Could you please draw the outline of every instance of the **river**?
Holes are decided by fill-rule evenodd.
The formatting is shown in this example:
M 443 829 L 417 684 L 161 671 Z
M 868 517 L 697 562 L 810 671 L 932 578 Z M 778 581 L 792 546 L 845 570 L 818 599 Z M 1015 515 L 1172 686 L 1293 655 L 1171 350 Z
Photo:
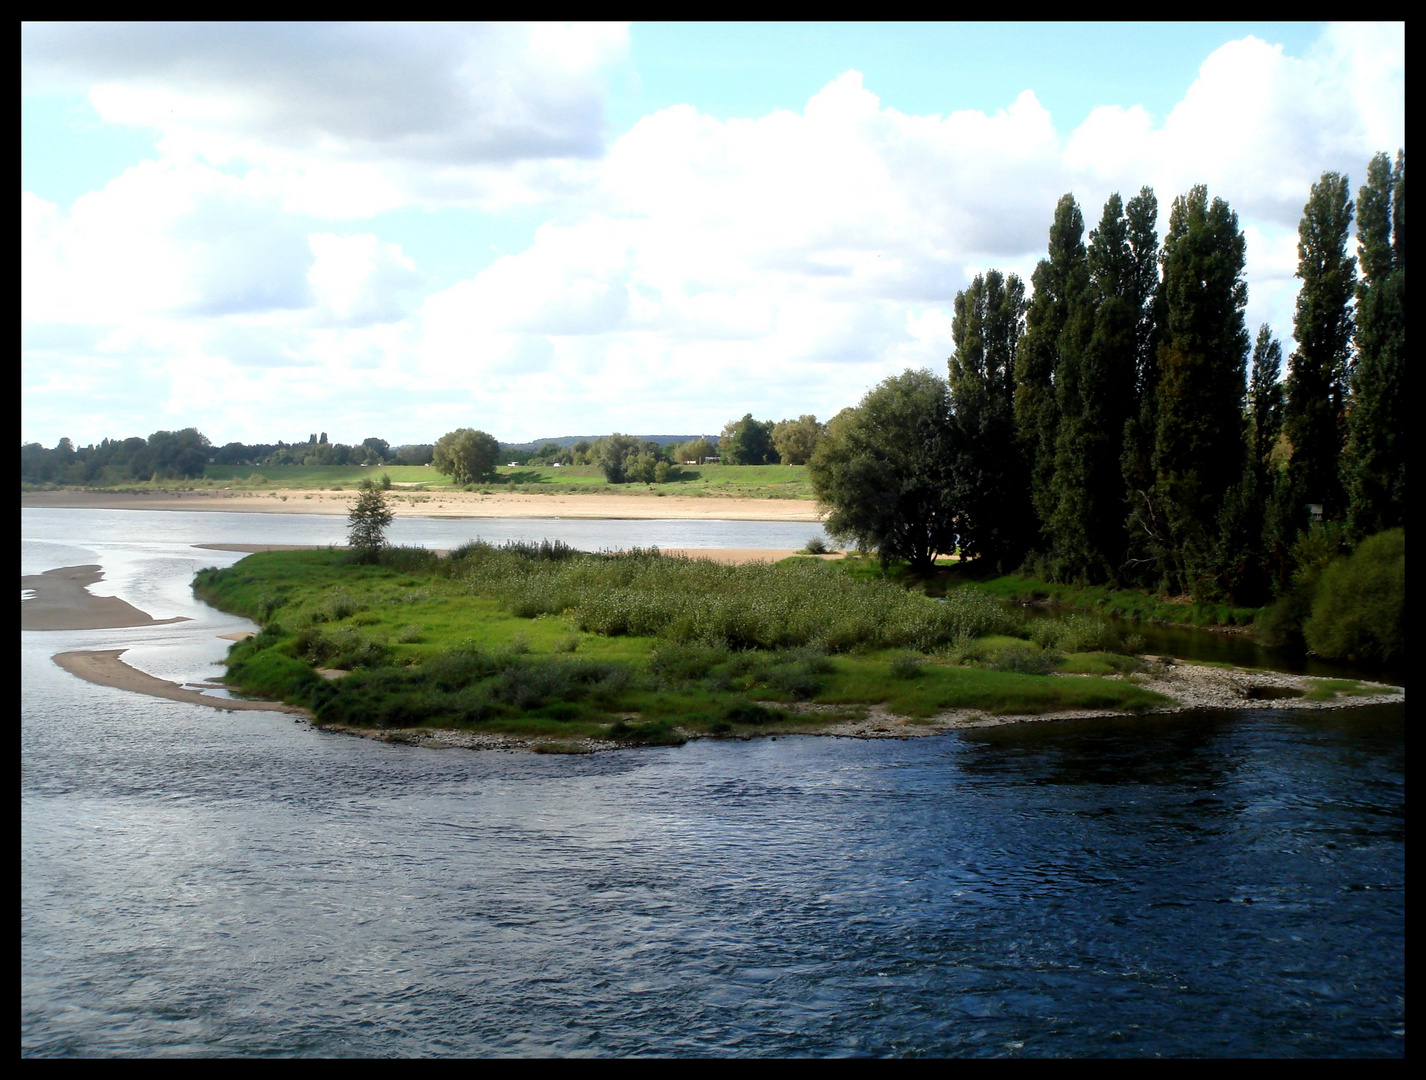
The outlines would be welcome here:
M 186 588 L 194 570 L 241 556 L 191 548 L 192 542 L 340 543 L 343 519 L 312 516 L 22 510 L 22 573 L 99 562 L 108 574 L 92 591 L 117 594 L 159 618 L 187 614 L 192 622 L 123 630 L 22 633 L 22 1056 L 900 1055 L 1023 1056 L 1404 1056 L 1404 705 L 1310 714 L 1251 710 L 1021 726 L 909 740 L 790 738 L 637 749 L 579 757 L 421 749 L 323 733 L 279 713 L 229 713 L 80 683 L 50 661 L 57 650 L 128 647 L 131 663 L 167 679 L 211 678 L 229 631 L 249 624 L 196 603 Z M 454 547 L 476 526 L 490 539 L 557 537 L 582 547 L 695 546 L 711 523 L 609 522 L 397 520 L 396 540 Z M 800 547 L 812 526 L 775 542 L 763 523 L 728 522 L 714 547 Z

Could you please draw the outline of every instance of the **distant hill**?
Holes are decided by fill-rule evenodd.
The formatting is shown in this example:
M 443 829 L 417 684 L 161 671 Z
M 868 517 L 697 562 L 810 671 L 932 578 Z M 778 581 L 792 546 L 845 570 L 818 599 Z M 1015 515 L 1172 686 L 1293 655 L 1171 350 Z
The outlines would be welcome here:
M 536 450 L 549 443 L 553 443 L 563 448 L 569 448 L 581 441 L 593 442 L 604 435 L 587 435 L 585 436 L 568 436 L 540 439 L 528 442 L 514 443 L 500 442 L 502 448 L 512 450 Z M 642 441 L 652 441 L 664 446 L 671 444 L 686 442 L 693 439 L 704 438 L 717 445 L 719 434 L 705 435 L 691 434 L 693 435 L 630 435 L 629 437 Z

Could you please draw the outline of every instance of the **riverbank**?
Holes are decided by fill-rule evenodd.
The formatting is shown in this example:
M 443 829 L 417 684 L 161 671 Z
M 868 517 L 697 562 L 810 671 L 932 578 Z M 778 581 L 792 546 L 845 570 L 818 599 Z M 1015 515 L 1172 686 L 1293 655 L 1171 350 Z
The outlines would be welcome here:
M 1321 711 L 1403 702 L 1403 688 L 1359 682 L 1350 696 L 1309 697 L 1321 691 L 1322 680 L 1280 673 L 1239 671 L 1189 664 L 1155 664 L 1149 677 L 1140 677 L 1140 685 L 1173 699 L 1176 704 L 1137 714 L 1143 716 L 1251 707 L 1296 711 Z M 1085 709 L 1036 714 L 995 714 L 973 709 L 950 710 L 924 719 L 898 715 L 882 707 L 868 708 L 862 717 L 819 720 L 819 714 L 845 713 L 846 709 L 809 704 L 787 706 L 793 716 L 768 738 L 803 734 L 866 739 L 917 738 L 957 731 L 1124 716 L 1121 711 Z M 62 669 L 88 682 L 154 697 L 223 709 L 279 712 L 311 717 L 310 711 L 287 703 L 214 697 L 197 687 L 179 685 L 141 672 L 120 659 L 125 650 L 66 651 L 53 658 Z M 568 753 L 586 753 L 627 748 L 628 743 L 612 739 L 558 737 L 415 727 L 378 729 L 334 723 L 322 730 L 423 747 Z M 707 732 L 674 730 L 682 738 L 708 737 Z
M 655 519 L 820 522 L 819 506 L 810 500 L 704 495 L 669 495 L 657 490 L 598 494 L 500 492 L 488 494 L 460 491 L 410 492 L 394 489 L 387 493 L 388 506 L 396 516 L 475 518 L 544 518 L 646 520 Z M 347 515 L 358 494 L 354 491 L 343 491 L 203 489 L 181 492 L 134 493 L 72 490 L 21 492 L 21 508 L 107 509 Z

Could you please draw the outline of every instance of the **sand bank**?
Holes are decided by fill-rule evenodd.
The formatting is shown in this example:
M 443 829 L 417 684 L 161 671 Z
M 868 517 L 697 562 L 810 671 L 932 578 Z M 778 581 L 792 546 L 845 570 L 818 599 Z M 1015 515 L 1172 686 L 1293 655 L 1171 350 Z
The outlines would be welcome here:
M 801 521 L 820 522 L 817 504 L 811 500 L 665 495 L 658 492 L 593 494 L 480 493 L 459 491 L 415 493 L 394 489 L 388 493 L 388 505 L 397 516 L 606 519 L 648 520 L 653 519 Z M 229 489 L 133 494 L 99 491 L 21 492 L 21 507 L 163 510 L 346 515 L 358 493 L 302 490 L 251 492 Z
M 1405 701 L 1403 688 L 1362 682 L 1366 694 L 1329 701 L 1314 701 L 1293 695 L 1309 693 L 1319 681 L 1309 677 L 1275 672 L 1234 670 L 1196 665 L 1153 663 L 1147 675 L 1136 676 L 1142 685 L 1171 697 L 1176 704 L 1141 715 L 1171 714 L 1199 710 L 1262 708 L 1278 710 L 1332 710 Z M 1011 725 L 1113 717 L 1128 718 L 1126 714 L 1105 710 L 1071 710 L 1051 713 L 998 715 L 970 709 L 948 711 L 923 720 L 895 715 L 876 705 L 858 717 L 829 723 L 818 722 L 818 713 L 848 713 L 848 706 L 785 705 L 795 716 L 780 728 L 779 735 L 807 734 L 857 738 L 906 738 Z M 220 699 L 140 672 L 119 660 L 123 650 L 60 653 L 53 658 L 62 668 L 87 681 L 162 698 L 230 710 L 277 711 L 305 715 L 307 710 L 281 703 Z M 568 750 L 583 752 L 628 748 L 626 743 L 596 739 L 563 740 L 548 735 L 530 736 L 423 728 L 401 729 L 352 728 L 338 725 L 323 729 L 380 740 L 438 748 L 530 750 L 557 744 Z
M 140 671 L 123 662 L 120 657 L 125 650 L 116 650 L 67 652 L 56 654 L 53 659 L 64 670 L 89 682 L 161 698 L 231 710 L 277 711 L 290 713 L 305 714 L 305 710 L 284 703 L 252 701 L 212 697 L 192 688 L 161 679 Z
M 156 619 L 119 598 L 95 596 L 86 587 L 103 579 L 103 570 L 97 564 L 54 569 L 21 579 L 21 590 L 32 590 L 35 596 L 22 600 L 21 630 L 78 630 L 160 625 L 190 620 L 183 616 L 167 619 Z

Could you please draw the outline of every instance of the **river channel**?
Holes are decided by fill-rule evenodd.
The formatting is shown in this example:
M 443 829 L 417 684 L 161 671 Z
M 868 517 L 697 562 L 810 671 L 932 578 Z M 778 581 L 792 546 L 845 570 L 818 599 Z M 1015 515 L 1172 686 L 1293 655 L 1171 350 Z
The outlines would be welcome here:
M 228 712 L 95 686 L 70 677 L 50 659 L 59 650 L 128 648 L 125 660 L 166 679 L 212 678 L 230 631 L 251 625 L 198 604 L 187 589 L 194 570 L 240 559 L 193 543 L 340 543 L 344 520 L 305 515 L 22 510 L 22 574 L 97 562 L 107 574 L 92 592 L 119 595 L 158 618 L 186 615 L 190 622 L 119 630 L 22 632 L 22 1056 L 1355 1056 L 1404 1057 L 1404 705 L 1310 713 L 1241 710 L 1016 726 L 899 741 L 796 737 L 569 756 L 425 749 L 328 734 L 274 712 Z M 397 518 L 395 541 L 447 548 L 470 538 L 560 538 L 579 547 L 800 547 L 817 526 L 743 522 L 464 521 Z

